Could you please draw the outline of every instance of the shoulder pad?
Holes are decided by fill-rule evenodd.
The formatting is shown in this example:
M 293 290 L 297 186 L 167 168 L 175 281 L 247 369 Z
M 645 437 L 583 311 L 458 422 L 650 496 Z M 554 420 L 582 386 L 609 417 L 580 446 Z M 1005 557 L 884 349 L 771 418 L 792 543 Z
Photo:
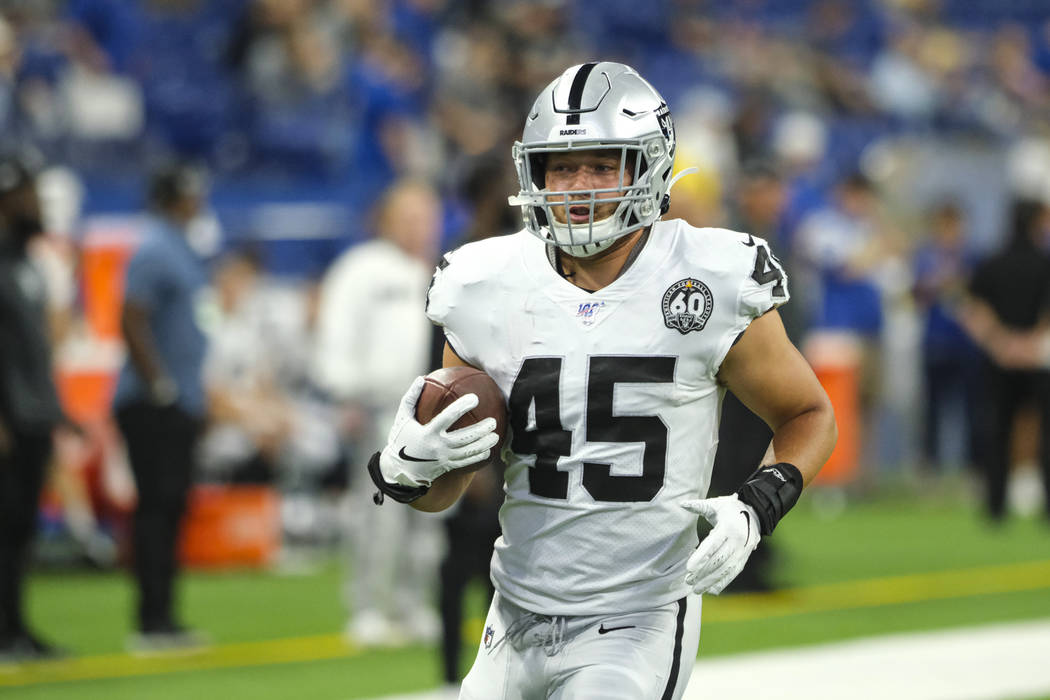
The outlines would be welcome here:
M 516 249 L 512 242 L 513 236 L 500 236 L 466 244 L 444 254 L 435 269 L 427 295 L 426 313 L 431 322 L 444 327 L 449 315 L 459 304 L 465 289 L 500 279 L 498 272 Z

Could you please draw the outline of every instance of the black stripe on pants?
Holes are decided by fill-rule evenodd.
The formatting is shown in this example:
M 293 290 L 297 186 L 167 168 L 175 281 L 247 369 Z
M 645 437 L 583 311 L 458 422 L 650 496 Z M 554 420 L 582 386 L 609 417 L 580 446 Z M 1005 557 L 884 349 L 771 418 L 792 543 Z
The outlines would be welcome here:
M 671 700 L 674 696 L 675 690 L 680 672 L 682 651 L 682 643 L 684 631 L 684 623 L 687 606 L 687 599 L 683 598 L 677 601 L 678 609 L 676 621 L 675 637 L 672 661 L 672 665 L 670 670 L 666 687 L 662 696 L 662 700 Z

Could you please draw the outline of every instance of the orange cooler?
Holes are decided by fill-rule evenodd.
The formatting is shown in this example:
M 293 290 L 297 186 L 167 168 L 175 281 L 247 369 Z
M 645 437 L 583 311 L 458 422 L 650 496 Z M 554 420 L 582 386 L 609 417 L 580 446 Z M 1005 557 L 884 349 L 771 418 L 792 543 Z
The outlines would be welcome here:
M 180 559 L 186 566 L 205 568 L 266 566 L 274 561 L 280 546 L 280 522 L 279 497 L 273 489 L 265 486 L 245 485 L 241 486 L 201 485 L 191 489 L 187 511 L 182 526 L 179 550 Z
M 816 332 L 805 341 L 803 352 L 832 402 L 838 427 L 838 441 L 830 458 L 816 478 L 816 483 L 828 485 L 840 485 L 851 482 L 856 478 L 860 447 L 859 379 L 860 375 L 861 349 L 858 340 L 847 334 Z

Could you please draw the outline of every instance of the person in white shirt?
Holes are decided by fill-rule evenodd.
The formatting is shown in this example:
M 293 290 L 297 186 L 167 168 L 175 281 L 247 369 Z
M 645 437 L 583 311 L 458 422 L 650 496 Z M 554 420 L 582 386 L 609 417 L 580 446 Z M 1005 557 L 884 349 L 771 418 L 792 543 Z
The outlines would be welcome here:
M 403 387 L 429 367 L 432 331 L 423 313 L 432 264 L 436 256 L 441 224 L 441 202 L 432 187 L 420 181 L 402 181 L 392 186 L 378 207 L 375 238 L 346 250 L 328 269 L 321 283 L 315 364 L 317 382 L 344 406 L 344 430 L 356 454 L 366 456 L 383 445 Z M 431 516 L 407 509 L 376 509 L 371 503 L 371 484 L 363 474 L 351 480 L 348 505 L 351 572 L 346 584 L 350 615 L 346 635 L 361 645 L 386 645 L 414 639 L 435 640 L 440 627 L 432 602 L 441 535 Z

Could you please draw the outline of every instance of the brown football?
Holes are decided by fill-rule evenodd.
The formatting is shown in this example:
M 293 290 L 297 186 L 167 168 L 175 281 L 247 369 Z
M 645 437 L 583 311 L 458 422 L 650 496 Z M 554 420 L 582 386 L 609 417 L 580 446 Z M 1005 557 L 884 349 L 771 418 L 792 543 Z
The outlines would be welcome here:
M 504 396 L 495 381 L 485 373 L 473 367 L 454 366 L 436 370 L 425 377 L 425 383 L 416 408 L 416 418 L 421 423 L 427 423 L 442 410 L 461 396 L 471 393 L 478 394 L 479 404 L 453 424 L 450 430 L 466 427 L 489 417 L 495 418 L 497 425 L 496 430 L 499 440 L 488 459 L 457 471 L 472 472 L 498 462 L 500 453 L 507 431 L 507 412 Z

